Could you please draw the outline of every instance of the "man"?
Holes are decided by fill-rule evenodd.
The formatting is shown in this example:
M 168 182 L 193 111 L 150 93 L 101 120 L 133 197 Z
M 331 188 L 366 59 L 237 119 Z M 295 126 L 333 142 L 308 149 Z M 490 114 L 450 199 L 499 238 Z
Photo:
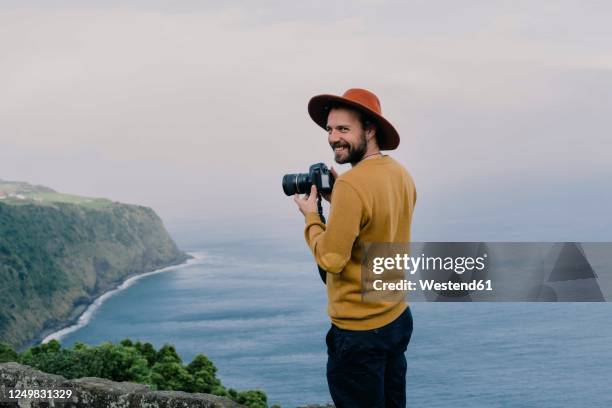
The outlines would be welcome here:
M 317 212 L 316 187 L 312 186 L 310 194 L 302 197 L 296 194 L 294 199 L 305 218 L 305 237 L 318 265 L 327 272 L 328 310 L 332 323 L 326 337 L 328 351 L 327 378 L 332 398 L 337 408 L 406 407 L 406 362 L 404 354 L 412 333 L 412 315 L 405 299 L 395 302 L 364 302 L 361 298 L 361 280 L 362 242 L 408 242 L 410 238 L 410 226 L 416 198 L 416 191 L 412 178 L 402 166 L 389 156 L 381 154 L 381 150 L 393 150 L 399 145 L 399 135 L 392 125 L 382 116 L 379 99 L 372 92 L 362 89 L 350 89 L 341 96 L 327 95 L 314 96 L 309 102 L 308 109 L 311 118 L 328 132 L 328 140 L 338 164 L 350 163 L 353 168 L 339 176 L 331 169 L 336 179 L 331 197 L 324 197 L 331 203 L 327 226 L 322 222 Z

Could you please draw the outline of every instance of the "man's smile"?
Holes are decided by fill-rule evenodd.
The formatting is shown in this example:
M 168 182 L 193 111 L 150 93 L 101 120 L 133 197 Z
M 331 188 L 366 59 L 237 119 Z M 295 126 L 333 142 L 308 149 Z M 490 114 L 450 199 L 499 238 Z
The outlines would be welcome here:
M 347 152 L 349 148 L 349 145 L 345 144 L 337 144 L 333 146 L 333 149 L 334 153 L 338 154 L 339 153 Z

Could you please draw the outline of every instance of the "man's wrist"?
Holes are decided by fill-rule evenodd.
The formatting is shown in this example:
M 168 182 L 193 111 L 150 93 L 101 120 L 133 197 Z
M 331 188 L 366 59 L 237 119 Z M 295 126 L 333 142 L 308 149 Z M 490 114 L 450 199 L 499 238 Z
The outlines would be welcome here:
M 314 211 L 309 212 L 305 213 L 305 221 L 307 224 L 315 222 L 321 222 L 320 216 L 319 216 L 318 212 Z

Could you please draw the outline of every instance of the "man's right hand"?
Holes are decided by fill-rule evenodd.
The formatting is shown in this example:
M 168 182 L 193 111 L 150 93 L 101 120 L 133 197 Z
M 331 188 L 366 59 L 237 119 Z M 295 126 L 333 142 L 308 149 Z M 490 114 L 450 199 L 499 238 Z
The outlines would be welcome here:
M 327 193 L 323 194 L 322 192 L 322 196 L 327 202 L 331 202 L 331 193 Z M 330 171 L 334 178 L 334 180 L 337 179 L 338 175 L 336 171 L 332 165 L 330 168 Z M 332 188 L 332 192 L 333 194 L 333 190 Z

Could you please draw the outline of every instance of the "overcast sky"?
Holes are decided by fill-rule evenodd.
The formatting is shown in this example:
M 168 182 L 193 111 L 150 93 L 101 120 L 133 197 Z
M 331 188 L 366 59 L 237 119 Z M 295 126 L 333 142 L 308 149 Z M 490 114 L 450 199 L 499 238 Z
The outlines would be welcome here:
M 305 108 L 310 97 L 320 93 L 340 94 L 350 87 L 365 87 L 380 96 L 383 112 L 401 134 L 400 148 L 388 153 L 406 166 L 415 179 L 419 196 L 414 222 L 414 240 L 611 240 L 612 169 L 612 2 L 578 1 L 371 1 L 309 2 L 181 2 L 28 2 L 0 2 L 0 178 L 46 185 L 63 192 L 152 206 L 174 232 L 201 227 L 223 234 L 257 234 L 256 229 L 300 235 L 301 220 L 293 202 L 282 194 L 280 183 L 283 173 L 305 171 L 312 162 L 334 162 L 324 131 L 311 121 Z

